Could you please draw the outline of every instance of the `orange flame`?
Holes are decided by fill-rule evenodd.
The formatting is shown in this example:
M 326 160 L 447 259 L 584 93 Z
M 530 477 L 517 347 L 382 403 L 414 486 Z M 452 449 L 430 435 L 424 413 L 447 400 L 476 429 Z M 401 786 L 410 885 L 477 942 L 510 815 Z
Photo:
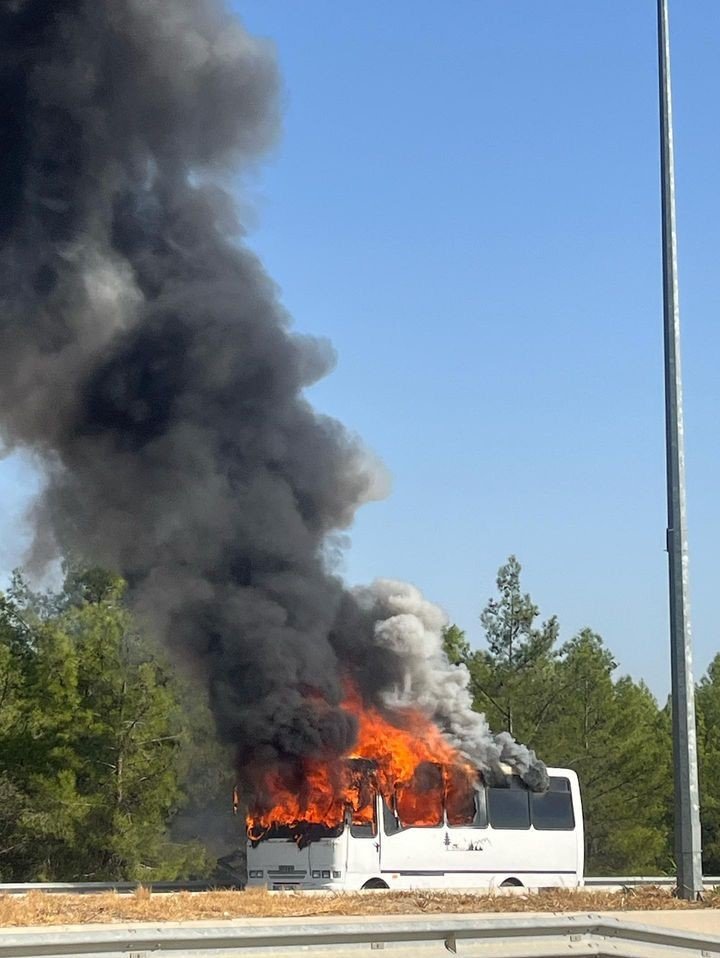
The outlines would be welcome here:
M 407 708 L 393 710 L 392 722 L 376 709 L 364 705 L 357 691 L 349 685 L 342 707 L 355 716 L 358 724 L 357 741 L 352 753 L 328 761 L 307 757 L 289 773 L 278 768 L 267 772 L 247 817 L 248 835 L 253 842 L 259 840 L 271 829 L 283 825 L 298 840 L 308 826 L 339 827 L 349 813 L 353 825 L 373 822 L 375 792 L 379 791 L 394 807 L 401 822 L 406 825 L 439 825 L 446 807 L 449 817 L 472 816 L 472 789 L 478 774 L 445 738 L 439 728 L 420 710 Z

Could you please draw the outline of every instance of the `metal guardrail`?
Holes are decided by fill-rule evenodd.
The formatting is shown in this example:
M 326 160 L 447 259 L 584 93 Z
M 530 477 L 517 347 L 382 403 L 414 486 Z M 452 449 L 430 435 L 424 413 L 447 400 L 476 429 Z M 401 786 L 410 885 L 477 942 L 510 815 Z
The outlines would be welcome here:
M 156 893 L 169 893 L 182 891 L 199 892 L 217 890 L 240 890 L 242 885 L 228 882 L 202 880 L 198 881 L 120 882 L 66 882 L 44 883 L 0 883 L 0 895 L 22 895 L 32 891 L 60 894 L 93 894 L 105 892 L 114 892 L 122 894 L 131 894 L 142 888 L 147 888 Z M 584 879 L 585 888 L 589 890 L 595 889 L 645 886 L 675 887 L 676 878 L 667 876 L 591 876 Z M 720 876 L 705 876 L 704 880 L 705 888 L 720 887 Z M 480 893 L 484 889 L 477 889 Z
M 616 877 L 592 876 L 584 878 L 584 884 L 586 888 L 602 886 L 626 887 L 643 886 L 675 887 L 677 880 L 675 876 L 632 876 Z M 704 876 L 703 881 L 705 887 L 713 887 L 720 886 L 720 876 Z
M 159 953 L 171 954 L 176 958 L 199 958 L 240 955 L 279 956 L 327 954 L 339 958 L 387 948 L 397 955 L 452 955 L 498 958 L 556 958 L 563 955 L 623 958 L 694 958 L 720 956 L 720 938 L 652 927 L 588 914 L 584 915 L 494 919 L 478 917 L 459 919 L 350 920 L 250 922 L 209 926 L 140 926 L 83 928 L 71 930 L 5 931 L 0 938 L 0 958 L 65 958 L 82 955 L 98 958 L 148 958 Z

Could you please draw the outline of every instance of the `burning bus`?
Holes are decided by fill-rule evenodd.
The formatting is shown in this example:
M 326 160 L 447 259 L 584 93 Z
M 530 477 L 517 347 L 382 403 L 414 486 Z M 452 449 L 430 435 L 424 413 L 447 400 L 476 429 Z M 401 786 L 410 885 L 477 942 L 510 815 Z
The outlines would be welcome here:
M 350 697 L 346 706 L 358 715 L 359 731 L 354 754 L 331 759 L 310 758 L 284 769 L 276 765 L 266 771 L 247 809 L 247 884 L 275 889 L 458 888 L 512 885 L 531 887 L 576 887 L 582 884 L 584 848 L 581 800 L 577 775 L 569 769 L 549 769 L 544 789 L 535 792 L 508 766 L 479 770 L 445 738 L 437 726 L 418 709 L 393 710 L 392 719 Z
M 505 782 L 486 783 L 479 774 L 473 783 L 465 768 L 422 763 L 417 768 L 411 782 L 396 785 L 391 795 L 382 792 L 370 763 L 350 759 L 349 778 L 363 780 L 358 795 L 366 788 L 367 795 L 347 804 L 338 821 L 299 821 L 273 824 L 264 828 L 248 822 L 248 885 L 281 889 L 452 888 L 515 886 L 536 887 L 577 887 L 583 883 L 583 826 L 578 778 L 572 770 L 550 768 L 550 786 L 545 792 L 532 792 L 516 775 L 508 774 Z

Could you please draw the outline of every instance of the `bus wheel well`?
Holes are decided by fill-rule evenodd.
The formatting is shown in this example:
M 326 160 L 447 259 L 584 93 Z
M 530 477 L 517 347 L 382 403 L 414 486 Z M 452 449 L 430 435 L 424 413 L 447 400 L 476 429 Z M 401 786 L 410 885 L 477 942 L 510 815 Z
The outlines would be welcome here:
M 518 878 L 512 877 L 506 879 L 501 883 L 499 887 L 523 887 L 523 884 Z
M 365 882 L 362 887 L 362 890 L 371 889 L 388 889 L 389 887 L 387 883 L 383 880 L 379 878 L 372 878 Z

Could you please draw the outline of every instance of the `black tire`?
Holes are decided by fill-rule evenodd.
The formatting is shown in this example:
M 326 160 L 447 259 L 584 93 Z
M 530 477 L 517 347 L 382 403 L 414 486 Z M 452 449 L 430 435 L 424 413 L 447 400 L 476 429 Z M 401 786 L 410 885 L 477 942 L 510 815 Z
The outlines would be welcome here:
M 383 880 L 379 878 L 374 878 L 369 880 L 362 886 L 362 890 L 375 889 L 388 889 L 389 887 L 387 883 Z
M 501 883 L 499 887 L 524 887 L 522 882 L 518 879 L 513 877 L 505 880 Z

